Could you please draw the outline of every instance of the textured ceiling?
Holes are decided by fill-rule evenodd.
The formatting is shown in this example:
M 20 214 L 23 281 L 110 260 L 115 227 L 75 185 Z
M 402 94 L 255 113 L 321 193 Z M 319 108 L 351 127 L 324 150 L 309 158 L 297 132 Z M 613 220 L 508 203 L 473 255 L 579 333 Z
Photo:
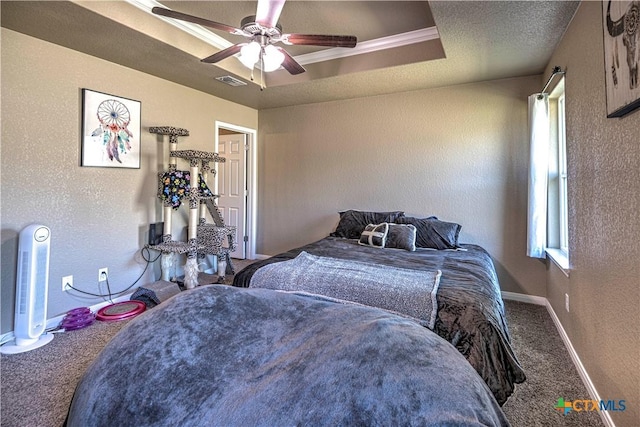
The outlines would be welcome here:
M 200 59 L 215 53 L 218 49 L 123 1 L 108 2 L 4 1 L 0 3 L 1 23 L 4 27 L 135 69 L 257 109 L 312 103 L 536 74 L 542 73 L 580 3 L 575 1 L 338 1 L 286 1 L 279 21 L 285 33 L 330 34 L 356 35 L 360 43 L 436 26 L 440 39 L 433 40 L 305 65 L 307 72 L 293 77 L 283 70 L 266 75 L 266 90 L 259 89 L 260 75 L 256 72 L 252 83 L 250 71 L 232 56 L 214 65 L 201 63 Z M 238 27 L 242 18 L 255 13 L 256 2 L 234 1 L 162 1 L 167 8 Z M 231 75 L 249 83 L 245 86 L 231 87 L 214 79 L 224 75 Z M 305 46 L 285 46 L 288 52 L 295 56 L 326 49 Z M 211 31 L 233 43 L 245 41 L 241 36 Z

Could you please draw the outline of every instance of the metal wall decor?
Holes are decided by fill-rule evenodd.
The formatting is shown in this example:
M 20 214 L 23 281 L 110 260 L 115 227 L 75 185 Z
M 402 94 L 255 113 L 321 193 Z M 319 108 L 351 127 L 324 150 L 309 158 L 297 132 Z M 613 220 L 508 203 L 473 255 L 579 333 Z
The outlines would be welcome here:
M 606 85 L 607 117 L 621 117 L 640 107 L 640 88 L 638 80 L 638 66 L 640 53 L 638 44 L 640 36 L 640 1 L 618 1 L 604 0 L 602 4 L 603 14 L 603 26 L 605 75 Z

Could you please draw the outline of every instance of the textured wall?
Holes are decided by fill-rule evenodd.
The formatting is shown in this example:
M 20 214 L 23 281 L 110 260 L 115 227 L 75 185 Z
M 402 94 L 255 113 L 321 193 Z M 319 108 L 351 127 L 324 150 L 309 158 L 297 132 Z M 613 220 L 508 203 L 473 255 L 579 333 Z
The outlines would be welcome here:
M 111 288 L 121 290 L 140 277 L 145 265 L 139 251 L 146 241 L 147 223 L 162 220 L 160 205 L 156 196 L 157 174 L 167 163 L 168 142 L 160 143 L 154 134 L 148 132 L 148 126 L 172 125 L 188 129 L 191 136 L 182 139 L 186 148 L 212 151 L 214 142 L 214 121 L 218 120 L 257 129 L 257 111 L 129 69 L 20 34 L 2 28 L 2 146 L 1 150 L 2 214 L 2 333 L 13 330 L 13 316 L 17 235 L 24 226 L 37 222 L 50 226 L 52 234 L 48 315 L 53 317 L 72 308 L 102 301 L 98 298 L 79 298 L 61 291 L 61 277 L 73 274 L 76 287 L 97 293 L 97 269 L 108 266 Z M 142 101 L 141 169 L 80 168 L 81 88 L 85 88 Z M 153 269 L 149 269 L 140 284 L 155 280 Z M 175 216 L 178 228 L 186 217 L 186 209 Z
M 257 252 L 272 254 L 324 237 L 334 230 L 338 220 L 338 211 L 347 209 L 378 210 L 400 209 L 411 215 L 424 216 L 435 215 L 444 220 L 459 222 L 462 226 L 461 241 L 477 243 L 487 248 L 496 262 L 504 290 L 544 296 L 544 263 L 525 257 L 526 209 L 528 143 L 527 138 L 527 95 L 540 90 L 542 77 L 536 76 L 319 104 L 263 110 L 259 114 L 259 171 L 260 195 Z
M 602 2 L 583 2 L 549 64 L 548 73 L 555 64 L 567 69 L 565 86 L 567 131 L 570 260 L 571 268 L 569 279 L 560 272 L 554 264 L 549 264 L 547 296 L 560 319 L 602 399 L 627 400 L 627 410 L 611 414 L 617 426 L 637 425 L 640 418 L 640 171 L 640 110 L 620 119 L 607 119 L 605 87 L 602 12 Z M 622 68 L 617 72 L 627 72 L 624 48 L 620 42 Z M 570 313 L 564 309 L 564 293 L 570 295 Z

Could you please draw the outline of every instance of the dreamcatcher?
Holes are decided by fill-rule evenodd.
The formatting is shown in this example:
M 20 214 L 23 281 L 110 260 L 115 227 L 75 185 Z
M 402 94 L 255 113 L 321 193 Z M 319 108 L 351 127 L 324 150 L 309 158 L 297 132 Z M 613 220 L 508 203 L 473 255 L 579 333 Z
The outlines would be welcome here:
M 105 147 L 106 152 L 110 160 L 116 160 L 120 163 L 122 163 L 119 157 L 120 152 L 124 154 L 131 150 L 130 139 L 134 136 L 127 128 L 130 122 L 130 113 L 126 106 L 122 103 L 112 99 L 101 102 L 97 109 L 97 117 L 101 126 L 93 131 L 92 136 L 96 137 L 102 134 L 102 142 Z

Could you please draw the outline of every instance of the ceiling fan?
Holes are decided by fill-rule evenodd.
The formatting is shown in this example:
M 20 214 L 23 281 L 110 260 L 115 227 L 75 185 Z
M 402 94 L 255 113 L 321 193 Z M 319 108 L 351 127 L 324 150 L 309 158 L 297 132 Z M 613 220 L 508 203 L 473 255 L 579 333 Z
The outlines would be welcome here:
M 287 45 L 307 45 L 333 47 L 345 47 L 352 48 L 357 45 L 357 36 L 342 35 L 288 34 L 282 32 L 282 27 L 277 23 L 286 0 L 258 0 L 256 15 L 246 17 L 242 20 L 239 28 L 164 8 L 158 7 L 151 8 L 154 14 L 186 21 L 229 33 L 246 37 L 250 41 L 230 46 L 200 61 L 212 64 L 239 53 L 239 61 L 252 70 L 259 61 L 262 71 L 275 71 L 281 66 L 293 75 L 305 72 L 304 68 L 283 48 L 274 44 L 281 42 Z

